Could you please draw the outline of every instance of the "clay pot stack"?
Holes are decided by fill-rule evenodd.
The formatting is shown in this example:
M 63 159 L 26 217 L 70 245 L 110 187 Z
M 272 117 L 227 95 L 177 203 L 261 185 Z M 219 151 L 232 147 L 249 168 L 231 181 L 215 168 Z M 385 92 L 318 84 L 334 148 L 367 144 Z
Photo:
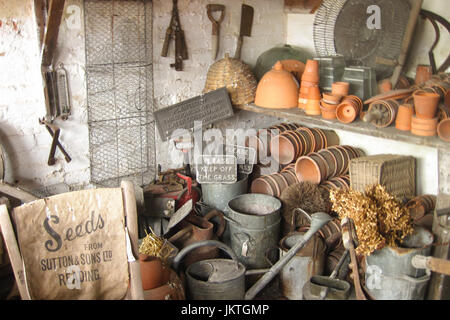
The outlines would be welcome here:
M 344 175 L 339 177 L 334 177 L 329 180 L 323 181 L 320 185 L 320 187 L 325 189 L 329 192 L 333 189 L 340 188 L 349 189 L 350 187 L 350 176 L 348 175 Z
M 320 107 L 322 115 L 322 118 L 329 120 L 337 119 L 336 118 L 336 110 L 338 106 L 341 102 L 342 100 L 342 96 L 340 95 L 334 94 L 331 92 L 326 92 L 328 93 L 323 93 L 322 99 L 320 102 Z
M 362 110 L 364 105 L 362 100 L 358 97 L 354 95 L 345 96 L 341 103 L 337 107 L 336 112 L 336 116 L 339 121 L 343 123 L 350 123 L 356 120 L 356 119 Z
M 437 128 L 438 122 L 437 113 L 439 102 L 442 97 L 438 94 L 433 92 L 428 92 L 424 90 L 416 90 L 413 95 L 415 111 L 415 115 L 412 116 L 411 129 L 411 133 L 420 136 L 435 136 L 437 132 Z
M 319 87 L 320 76 L 319 73 L 319 62 L 316 60 L 307 60 L 304 71 L 302 75 L 298 100 L 298 107 L 304 110 L 306 105 L 310 99 L 314 99 L 317 94 L 317 90 Z M 314 91 L 310 95 L 310 91 Z M 314 102 L 309 103 L 313 104 Z M 320 90 L 319 93 L 320 96 Z
M 295 166 L 295 171 L 299 181 L 309 181 L 313 183 L 320 184 L 321 182 L 345 175 L 348 173 L 350 163 L 351 159 L 357 158 L 363 155 L 362 151 L 350 146 L 333 146 L 326 149 L 311 153 L 307 156 L 303 156 L 297 159 Z M 337 180 L 342 183 L 344 181 Z
M 276 109 L 286 109 L 295 108 L 298 106 L 299 92 L 298 84 L 294 76 L 289 71 L 285 70 L 282 63 L 278 61 L 271 70 L 266 73 L 259 82 L 256 90 L 255 99 L 255 105 L 263 108 Z
M 258 130 L 257 135 L 248 137 L 246 142 L 246 146 L 255 148 L 259 157 L 260 153 L 270 156 L 270 149 L 271 139 L 281 133 L 289 130 L 293 130 L 297 129 L 301 125 L 293 123 L 283 123 L 266 128 Z
M 339 137 L 332 131 L 313 128 L 300 127 L 295 130 L 286 131 L 271 139 L 271 153 L 280 164 L 285 165 L 292 163 L 301 156 L 309 154 L 330 146 L 339 144 Z
M 254 180 L 253 181 L 250 189 L 252 194 L 253 193 L 265 194 L 280 198 L 282 192 L 289 186 L 294 184 L 298 182 L 296 176 L 287 171 L 284 171 L 270 175 L 262 176 Z

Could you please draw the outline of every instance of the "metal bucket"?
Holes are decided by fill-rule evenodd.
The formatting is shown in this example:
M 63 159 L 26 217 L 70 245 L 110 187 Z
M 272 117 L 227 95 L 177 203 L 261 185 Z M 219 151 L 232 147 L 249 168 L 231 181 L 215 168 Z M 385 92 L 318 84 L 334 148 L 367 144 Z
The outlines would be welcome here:
M 434 239 L 433 234 L 424 228 L 416 226 L 413 234 L 403 240 L 402 247 L 386 247 L 373 253 L 365 258 L 366 264 L 365 280 L 367 288 L 372 296 L 376 299 L 383 300 L 423 300 L 430 276 L 425 269 L 418 269 L 413 267 L 411 261 L 415 255 L 420 255 L 429 256 L 431 252 L 431 245 Z
M 192 264 L 186 269 L 187 287 L 188 299 L 195 300 L 243 300 L 245 293 L 245 266 L 237 261 L 237 257 L 231 249 L 222 243 L 214 240 L 207 240 L 192 244 L 183 249 L 176 257 L 174 263 L 174 269 L 177 270 L 180 263 L 184 256 L 190 251 L 203 246 L 216 246 L 225 251 L 233 260 L 221 259 L 210 259 L 196 262 Z
M 228 208 L 227 204 L 231 200 L 240 195 L 247 193 L 248 189 L 248 175 L 240 173 L 238 176 L 238 182 L 231 184 L 203 184 L 202 187 L 203 202 L 209 206 L 218 210 L 225 213 Z M 222 237 L 222 241 L 231 247 L 230 230 L 227 223 L 227 225 L 224 232 Z
M 247 193 L 248 187 L 248 175 L 244 174 L 238 174 L 238 182 L 231 184 L 203 184 L 202 187 L 203 202 L 209 206 L 223 212 L 227 210 L 227 205 L 229 201 L 240 195 Z
M 271 249 L 277 248 L 280 232 L 280 211 L 282 204 L 277 198 L 268 195 L 260 194 L 245 194 L 232 199 L 228 204 L 228 210 L 224 213 L 228 222 L 231 235 L 231 247 L 240 261 L 249 269 L 261 269 L 271 267 L 270 261 L 274 261 L 278 260 L 278 252 Z M 269 252 L 269 256 L 265 255 Z
M 325 262 L 325 255 L 326 247 L 321 237 L 316 233 L 307 243 L 283 268 L 280 273 L 281 287 L 284 296 L 290 300 L 302 300 L 302 291 L 304 286 L 313 275 L 322 275 L 323 273 Z M 303 237 L 304 233 L 293 233 L 283 238 L 280 242 L 280 259 L 287 253 L 289 249 Z

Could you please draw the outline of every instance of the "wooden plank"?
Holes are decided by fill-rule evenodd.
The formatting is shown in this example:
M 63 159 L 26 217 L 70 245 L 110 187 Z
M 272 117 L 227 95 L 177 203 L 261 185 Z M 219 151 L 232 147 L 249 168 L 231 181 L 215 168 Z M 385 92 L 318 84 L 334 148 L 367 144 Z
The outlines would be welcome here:
M 61 22 L 64 9 L 65 0 L 49 0 L 49 5 L 48 16 L 46 26 L 46 31 L 44 37 L 43 46 L 42 65 L 47 67 L 52 64 L 55 51 L 58 39 L 59 29 Z
M 287 13 L 313 13 L 321 4 L 323 0 L 284 0 L 284 12 Z
M 143 300 L 144 298 L 140 272 L 139 258 L 138 236 L 137 211 L 136 200 L 133 183 L 130 181 L 122 181 L 121 184 L 127 228 L 131 243 L 133 254 L 137 260 L 133 262 L 129 262 L 131 300 Z
M 4 205 L 0 205 L 0 224 L 1 232 L 5 242 L 6 248 L 8 252 L 11 264 L 19 291 L 22 300 L 31 300 L 26 284 L 23 262 L 13 228 L 7 207 Z
M 268 109 L 259 107 L 253 104 L 248 104 L 246 105 L 235 106 L 236 109 L 244 110 L 279 118 L 287 121 L 300 123 L 306 126 L 312 126 L 323 129 L 336 130 L 341 130 L 386 139 L 435 148 L 441 148 L 444 150 L 450 151 L 450 143 L 443 141 L 436 136 L 434 137 L 422 137 L 414 135 L 407 131 L 407 132 L 398 130 L 393 126 L 386 128 L 378 128 L 369 123 L 366 123 L 358 119 L 354 122 L 350 124 L 346 124 L 342 123 L 337 120 L 326 120 L 319 116 L 309 116 L 305 114 L 304 110 L 298 108 L 290 109 Z
M 24 190 L 18 187 L 13 186 L 4 182 L 0 182 L 0 193 L 2 193 L 8 196 L 10 196 L 19 200 L 23 203 L 25 203 L 33 201 L 40 199 L 39 198 Z

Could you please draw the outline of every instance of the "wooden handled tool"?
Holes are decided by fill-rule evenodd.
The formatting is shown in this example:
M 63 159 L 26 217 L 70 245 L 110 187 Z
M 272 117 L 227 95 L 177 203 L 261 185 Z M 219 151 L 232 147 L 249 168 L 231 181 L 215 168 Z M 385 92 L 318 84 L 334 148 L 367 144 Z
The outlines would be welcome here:
M 208 17 L 212 23 L 212 56 L 213 60 L 215 60 L 217 56 L 219 45 L 219 39 L 220 23 L 224 20 L 225 14 L 225 6 L 220 4 L 208 4 L 207 7 L 207 13 Z M 216 21 L 213 15 L 214 12 L 220 12 L 220 16 L 219 17 Z
M 448 260 L 441 259 L 432 257 L 428 257 L 420 255 L 417 255 L 412 258 L 411 262 L 413 266 L 414 267 L 420 269 L 428 269 L 434 272 L 435 272 L 446 275 L 450 275 L 450 261 Z

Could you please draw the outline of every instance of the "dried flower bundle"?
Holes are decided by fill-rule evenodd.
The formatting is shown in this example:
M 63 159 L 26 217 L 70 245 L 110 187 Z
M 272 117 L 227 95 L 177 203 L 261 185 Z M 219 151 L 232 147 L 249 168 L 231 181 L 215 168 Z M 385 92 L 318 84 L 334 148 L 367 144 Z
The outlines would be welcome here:
M 332 209 L 338 214 L 340 218 L 349 217 L 354 221 L 359 244 L 356 250 L 358 254 L 369 255 L 374 251 L 382 248 L 385 246 L 397 246 L 400 241 L 413 232 L 412 222 L 408 210 L 404 206 L 385 190 L 383 186 L 379 184 L 367 187 L 364 194 L 351 189 L 333 189 L 330 193 L 330 198 L 332 202 Z
M 166 239 L 159 237 L 151 230 L 151 234 L 146 232 L 146 236 L 143 240 L 139 248 L 139 253 L 160 258 L 163 263 L 165 263 L 174 249 L 169 245 Z

